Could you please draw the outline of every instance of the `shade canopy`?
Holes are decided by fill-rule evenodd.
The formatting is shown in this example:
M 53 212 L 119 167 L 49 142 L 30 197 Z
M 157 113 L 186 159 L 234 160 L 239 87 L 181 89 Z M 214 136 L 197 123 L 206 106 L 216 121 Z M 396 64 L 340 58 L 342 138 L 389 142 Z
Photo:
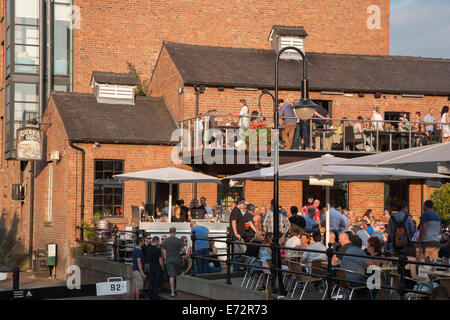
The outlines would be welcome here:
M 121 181 L 132 180 L 147 181 L 176 184 L 181 183 L 194 183 L 209 182 L 220 183 L 220 179 L 215 177 L 195 172 L 177 168 L 173 167 L 163 168 L 157 169 L 140 171 L 129 173 L 117 175 L 113 176 Z
M 141 181 L 154 182 L 169 183 L 169 200 L 168 217 L 168 221 L 171 222 L 172 214 L 172 185 L 182 183 L 197 183 L 206 182 L 221 183 L 220 179 L 215 177 L 191 171 L 181 169 L 173 167 L 169 167 L 165 168 L 155 169 L 135 172 L 117 175 L 112 176 L 122 181 L 133 180 Z
M 353 159 L 343 160 L 338 165 L 347 166 L 372 166 L 398 168 L 407 170 L 424 172 L 437 173 L 438 171 L 438 165 L 446 166 L 450 166 L 450 143 L 440 143 L 426 146 L 407 149 L 389 152 L 384 152 L 373 155 L 366 156 Z M 337 164 L 334 162 L 326 162 L 325 165 L 332 165 Z

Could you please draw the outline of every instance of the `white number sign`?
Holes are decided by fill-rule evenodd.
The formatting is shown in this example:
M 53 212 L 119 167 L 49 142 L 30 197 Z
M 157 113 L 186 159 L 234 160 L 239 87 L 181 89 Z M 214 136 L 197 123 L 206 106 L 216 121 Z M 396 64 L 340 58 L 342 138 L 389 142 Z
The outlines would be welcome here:
M 125 294 L 129 292 L 129 281 L 123 281 L 123 277 L 112 277 L 114 278 L 109 278 L 108 277 L 107 282 L 101 282 L 96 284 L 97 297 L 98 296 L 109 295 L 114 295 Z

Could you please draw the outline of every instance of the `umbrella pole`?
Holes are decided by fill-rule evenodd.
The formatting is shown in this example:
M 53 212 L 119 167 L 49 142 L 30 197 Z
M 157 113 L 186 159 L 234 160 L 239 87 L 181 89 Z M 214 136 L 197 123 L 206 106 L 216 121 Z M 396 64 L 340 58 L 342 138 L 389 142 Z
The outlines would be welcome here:
M 330 191 L 329 186 L 326 186 L 326 206 L 327 210 L 326 215 L 326 245 L 327 247 L 330 241 Z
M 168 222 L 171 222 L 172 214 L 172 183 L 169 183 L 169 207 Z

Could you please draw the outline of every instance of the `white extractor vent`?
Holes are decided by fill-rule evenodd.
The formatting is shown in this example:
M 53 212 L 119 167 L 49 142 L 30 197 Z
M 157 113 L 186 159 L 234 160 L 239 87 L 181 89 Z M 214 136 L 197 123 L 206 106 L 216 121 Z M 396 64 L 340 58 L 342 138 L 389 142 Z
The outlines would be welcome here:
M 135 86 L 128 86 L 105 84 L 100 84 L 96 83 L 94 87 L 94 92 L 99 103 L 124 104 L 129 104 L 134 105 L 134 92 Z

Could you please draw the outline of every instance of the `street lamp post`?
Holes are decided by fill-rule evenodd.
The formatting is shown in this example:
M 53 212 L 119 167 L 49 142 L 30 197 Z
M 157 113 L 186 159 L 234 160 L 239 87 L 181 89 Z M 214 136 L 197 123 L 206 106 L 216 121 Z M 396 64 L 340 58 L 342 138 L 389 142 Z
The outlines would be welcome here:
M 285 294 L 282 278 L 281 265 L 281 259 L 280 250 L 275 247 L 279 245 L 279 171 L 279 125 L 278 100 L 278 76 L 279 72 L 278 65 L 279 59 L 282 53 L 288 50 L 292 50 L 296 51 L 301 55 L 303 60 L 302 66 L 301 99 L 294 107 L 296 110 L 296 115 L 302 120 L 310 119 L 314 115 L 315 109 L 319 106 L 309 99 L 309 89 L 307 75 L 307 62 L 304 54 L 300 49 L 290 46 L 282 49 L 277 54 L 275 64 L 275 86 L 274 109 L 274 129 L 275 133 L 274 146 L 274 197 L 273 220 L 273 229 L 274 233 L 272 245 L 272 264 L 274 267 L 272 270 L 272 292 L 274 293 Z

